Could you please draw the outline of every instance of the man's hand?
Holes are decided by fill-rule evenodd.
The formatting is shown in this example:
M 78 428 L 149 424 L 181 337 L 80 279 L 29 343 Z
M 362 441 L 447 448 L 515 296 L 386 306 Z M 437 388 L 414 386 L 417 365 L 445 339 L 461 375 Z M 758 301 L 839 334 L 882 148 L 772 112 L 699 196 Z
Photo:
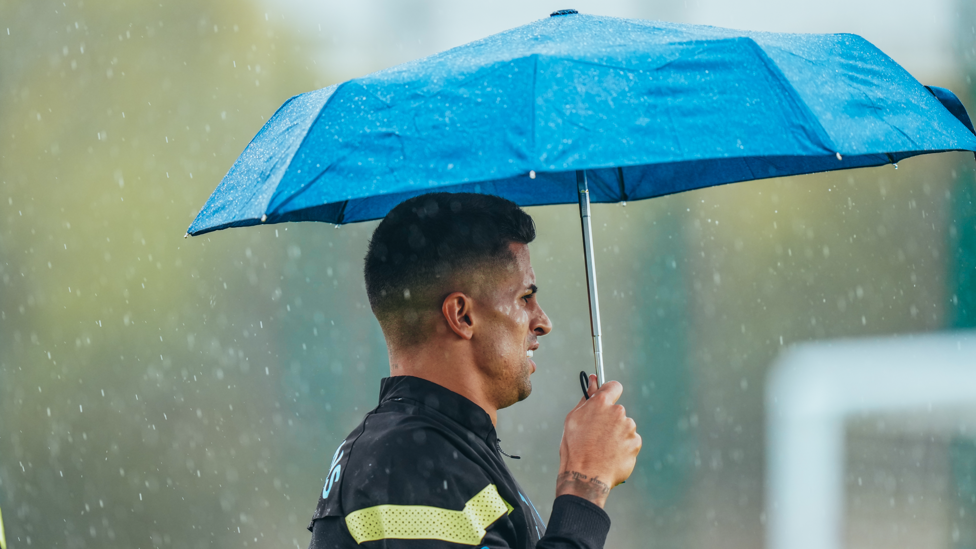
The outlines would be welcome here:
M 628 478 L 633 470 L 642 444 L 641 437 L 637 434 L 634 420 L 626 416 L 623 406 L 615 404 L 621 395 L 623 388 L 618 381 L 609 381 L 596 390 L 596 375 L 589 375 L 589 399 L 583 399 L 566 417 L 560 451 L 560 469 L 557 478 L 556 496 L 570 494 L 585 498 L 602 508 L 611 489 Z

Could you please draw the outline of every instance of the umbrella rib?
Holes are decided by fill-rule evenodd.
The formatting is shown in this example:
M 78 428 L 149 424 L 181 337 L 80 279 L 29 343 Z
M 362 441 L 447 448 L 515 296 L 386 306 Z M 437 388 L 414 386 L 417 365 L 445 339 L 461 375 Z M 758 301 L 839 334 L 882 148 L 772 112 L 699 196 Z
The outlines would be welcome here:
M 757 52 L 757 57 L 765 67 L 774 82 L 784 93 L 784 97 L 797 114 L 801 115 L 812 131 L 812 136 L 808 134 L 808 137 L 815 137 L 819 143 L 813 143 L 823 148 L 826 153 L 833 154 L 839 152 L 837 147 L 832 138 L 818 118 L 800 98 L 800 94 L 790 81 L 761 45 L 751 38 L 745 38 L 747 44 Z
M 299 150 L 303 148 L 308 140 L 311 133 L 312 126 L 314 126 L 316 121 L 320 118 L 325 110 L 335 98 L 339 91 L 345 87 L 347 83 L 342 83 L 334 86 L 336 87 L 319 108 L 313 120 L 302 137 L 298 145 L 287 160 L 287 165 L 281 179 L 287 174 L 292 162 Z M 277 188 L 270 196 L 264 209 L 267 213 L 271 205 L 280 194 Z M 295 196 L 291 196 L 275 208 L 277 211 L 283 205 L 290 201 Z M 302 192 L 304 188 L 299 190 L 297 194 Z M 316 177 L 320 177 L 324 170 Z
M 622 201 L 627 201 L 628 197 L 626 191 L 623 172 L 622 167 L 617 167 L 617 171 L 619 190 L 620 196 Z
M 333 169 L 339 162 L 347 158 L 352 152 L 346 152 L 325 167 L 320 170 L 316 176 L 286 197 L 280 199 L 274 208 L 274 212 L 268 213 L 281 214 L 282 210 L 293 201 L 308 191 L 312 190 L 314 183 L 324 177 L 326 173 Z M 269 202 L 269 206 L 278 198 L 284 194 L 276 192 Z M 331 202 L 324 202 L 327 204 Z

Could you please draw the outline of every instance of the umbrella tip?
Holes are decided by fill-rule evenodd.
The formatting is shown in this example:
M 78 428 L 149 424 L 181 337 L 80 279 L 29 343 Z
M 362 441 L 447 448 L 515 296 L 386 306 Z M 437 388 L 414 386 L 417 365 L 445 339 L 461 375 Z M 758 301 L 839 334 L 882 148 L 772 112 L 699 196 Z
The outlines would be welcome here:
M 563 15 L 578 14 L 578 11 L 574 9 L 561 9 L 550 13 L 550 17 L 562 16 Z
M 267 215 L 265 214 L 263 214 L 261 218 L 261 222 L 263 223 L 267 221 Z
M 188 233 L 189 232 L 185 233 L 184 238 L 185 239 L 189 237 L 191 235 Z

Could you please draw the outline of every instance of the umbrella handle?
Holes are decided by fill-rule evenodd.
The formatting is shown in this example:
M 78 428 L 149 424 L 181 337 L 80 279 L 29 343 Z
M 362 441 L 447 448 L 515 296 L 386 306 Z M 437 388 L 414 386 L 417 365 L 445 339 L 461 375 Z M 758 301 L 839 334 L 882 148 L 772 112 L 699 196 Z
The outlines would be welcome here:
M 580 216 L 581 220 L 588 293 L 591 329 L 593 344 L 594 356 L 598 387 L 603 385 L 605 378 L 602 351 L 602 342 L 597 285 L 592 240 L 592 230 L 590 216 L 590 203 L 588 186 L 585 170 L 578 170 L 576 174 L 578 187 Z

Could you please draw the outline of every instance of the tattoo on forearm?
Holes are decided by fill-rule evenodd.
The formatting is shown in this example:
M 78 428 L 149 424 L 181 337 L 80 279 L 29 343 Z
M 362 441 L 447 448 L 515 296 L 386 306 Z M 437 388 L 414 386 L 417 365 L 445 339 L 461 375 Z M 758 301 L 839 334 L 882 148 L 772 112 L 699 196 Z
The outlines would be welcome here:
M 591 477 L 576 471 L 567 471 L 557 475 L 557 491 L 563 488 L 569 488 L 568 484 L 573 484 L 573 488 L 580 489 L 588 495 L 597 496 L 607 494 L 610 490 L 610 486 L 598 478 L 597 476 Z

